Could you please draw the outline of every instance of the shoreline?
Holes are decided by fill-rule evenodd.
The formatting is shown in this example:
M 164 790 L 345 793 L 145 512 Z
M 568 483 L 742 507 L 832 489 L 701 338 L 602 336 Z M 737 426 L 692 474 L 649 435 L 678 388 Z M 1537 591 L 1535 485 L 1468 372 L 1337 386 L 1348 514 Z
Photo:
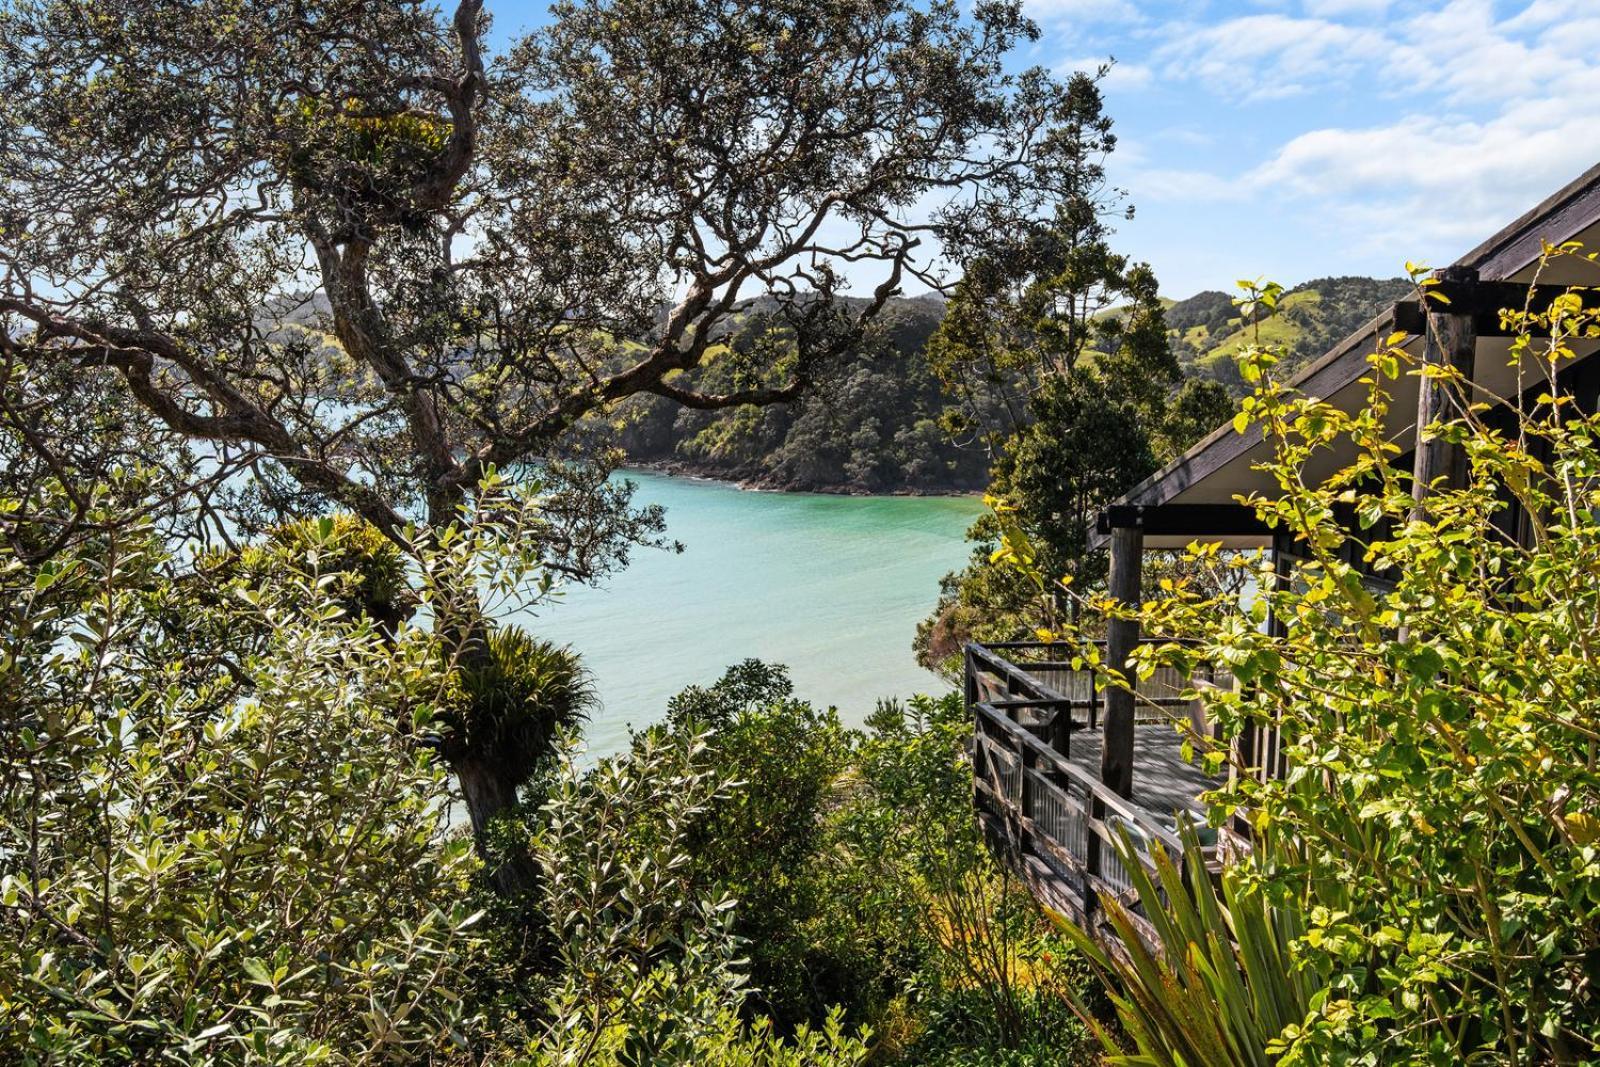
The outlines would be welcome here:
M 717 469 L 710 470 L 682 460 L 640 460 L 628 458 L 620 469 L 714 483 L 749 492 L 812 494 L 857 497 L 982 498 L 983 489 L 901 487 L 883 491 L 874 491 L 852 484 L 799 485 L 782 482 L 767 475 Z

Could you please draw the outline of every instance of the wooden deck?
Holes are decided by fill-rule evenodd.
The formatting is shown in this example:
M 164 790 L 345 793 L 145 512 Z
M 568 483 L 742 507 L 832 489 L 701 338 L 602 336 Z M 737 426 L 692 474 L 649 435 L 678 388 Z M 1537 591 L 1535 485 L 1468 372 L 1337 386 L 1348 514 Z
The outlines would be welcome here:
M 1173 724 L 1148 722 L 1138 725 L 1135 736 L 1135 757 L 1133 802 L 1163 824 L 1176 830 L 1175 813 L 1186 812 L 1198 823 L 1204 820 L 1204 809 L 1197 799 L 1202 793 L 1217 787 L 1220 780 L 1204 773 L 1199 766 L 1182 758 L 1182 737 Z M 1096 775 L 1100 766 L 1101 736 L 1097 730 L 1073 731 L 1069 760 Z
M 1220 783 L 1181 757 L 1184 733 L 1204 743 L 1206 729 L 1196 701 L 1183 699 L 1191 679 L 1156 678 L 1136 728 L 1133 796 L 1124 799 L 1100 781 L 1101 738 L 1097 722 L 1104 701 L 1088 671 L 1074 671 L 1047 646 L 1019 643 L 1006 647 L 969 646 L 964 690 L 974 719 L 973 758 L 976 806 L 991 845 L 1044 903 L 1093 933 L 1101 932 L 1100 893 L 1133 904 L 1132 886 L 1115 847 L 1125 834 L 1134 847 L 1134 858 L 1148 867 L 1150 850 L 1159 845 L 1174 855 L 1180 848 L 1176 830 L 1182 812 L 1201 820 L 1200 795 Z

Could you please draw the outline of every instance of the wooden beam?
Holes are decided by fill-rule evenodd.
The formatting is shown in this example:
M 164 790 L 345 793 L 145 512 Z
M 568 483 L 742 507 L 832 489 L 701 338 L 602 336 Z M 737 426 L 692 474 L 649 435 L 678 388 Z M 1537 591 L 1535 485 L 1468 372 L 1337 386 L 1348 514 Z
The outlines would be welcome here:
M 1415 300 L 1398 302 L 1394 308 L 1394 330 L 1425 337 L 1431 315 L 1441 313 L 1469 317 L 1475 337 L 1515 337 L 1519 330 L 1502 322 L 1502 313 L 1506 311 L 1524 311 L 1534 314 L 1545 313 L 1557 298 L 1568 291 L 1569 286 L 1554 284 L 1530 285 L 1525 283 L 1477 280 L 1468 268 L 1452 267 L 1435 272 L 1439 282 L 1427 288 L 1427 307 Z
M 1111 686 L 1106 691 L 1101 781 L 1122 797 L 1131 797 L 1133 784 L 1135 712 L 1133 691 Z M 1111 532 L 1109 592 L 1120 604 L 1137 608 L 1141 601 L 1141 578 L 1144 532 L 1137 526 L 1115 527 Z M 1139 640 L 1139 623 L 1131 619 L 1113 619 L 1108 623 L 1106 664 L 1129 676 L 1128 659 Z
M 1467 467 L 1463 449 L 1442 439 L 1423 440 L 1423 428 L 1452 419 L 1464 410 L 1468 398 L 1455 384 L 1434 376 L 1425 376 L 1419 384 L 1416 430 L 1417 436 L 1413 475 L 1413 494 L 1420 508 L 1431 487 L 1441 478 L 1444 488 L 1462 488 L 1466 483 Z M 1462 303 L 1428 305 L 1423 363 L 1424 367 L 1450 367 L 1469 383 L 1473 380 L 1477 334 L 1473 309 L 1476 273 L 1469 268 L 1449 268 L 1438 273 L 1463 298 Z
M 1235 503 L 1212 504 L 1112 505 L 1102 510 L 1097 517 L 1097 533 L 1108 536 L 1116 527 L 1139 527 L 1146 536 L 1193 535 L 1197 538 L 1219 536 L 1270 535 L 1271 527 L 1261 520 L 1255 508 Z
M 1489 278 L 1504 278 L 1538 262 L 1545 244 L 1559 244 L 1573 237 L 1600 218 L 1600 164 L 1597 164 L 1515 220 L 1457 261 L 1458 265 L 1473 267 Z

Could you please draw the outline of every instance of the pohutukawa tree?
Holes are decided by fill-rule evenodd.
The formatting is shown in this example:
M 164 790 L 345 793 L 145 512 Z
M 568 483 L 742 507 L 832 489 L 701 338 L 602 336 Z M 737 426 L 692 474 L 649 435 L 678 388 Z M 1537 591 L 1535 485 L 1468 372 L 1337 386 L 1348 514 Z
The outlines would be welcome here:
M 402 544 L 408 520 L 435 533 L 452 524 L 489 469 L 527 468 L 546 485 L 548 566 L 583 579 L 601 574 L 659 530 L 659 518 L 604 482 L 611 460 L 595 430 L 617 403 L 643 393 L 706 409 L 793 398 L 866 333 L 885 300 L 913 277 L 932 284 L 934 267 L 977 255 L 1012 222 L 1043 215 L 1072 165 L 1056 131 L 1067 110 L 1066 89 L 1041 73 L 1007 74 L 1007 53 L 1036 33 L 1013 0 L 959 6 L 901 0 L 575 0 L 556 5 L 547 27 L 495 49 L 482 0 L 453 7 L 389 0 L 3 0 L 0 4 L 0 350 L 10 369 L 3 415 L 17 421 L 50 390 L 106 389 L 137 408 L 167 447 L 198 446 L 225 527 L 242 528 L 289 513 L 349 508 Z M 792 339 L 781 357 L 746 357 L 735 390 L 707 396 L 686 381 L 740 301 L 768 294 L 775 324 Z M 463 753 L 456 764 L 479 827 L 507 801 L 503 784 L 468 781 L 494 762 Z M 439 620 L 466 636 L 482 630 L 468 596 L 459 617 Z M 865 282 L 867 301 L 845 305 L 846 274 Z

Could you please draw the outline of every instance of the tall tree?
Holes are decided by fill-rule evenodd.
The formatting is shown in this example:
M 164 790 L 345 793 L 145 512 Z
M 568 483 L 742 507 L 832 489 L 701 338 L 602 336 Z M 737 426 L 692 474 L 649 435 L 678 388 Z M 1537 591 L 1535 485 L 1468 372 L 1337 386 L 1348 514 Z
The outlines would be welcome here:
M 607 454 L 584 429 L 626 397 L 652 393 L 696 409 L 777 402 L 795 396 L 867 332 L 884 301 L 911 275 L 930 281 L 940 248 L 965 257 L 1001 221 L 1040 213 L 1071 176 L 1071 93 L 1042 73 L 1007 74 L 1007 53 L 1037 33 L 1014 0 L 978 3 L 968 16 L 944 0 L 566 0 L 545 28 L 491 54 L 483 0 L 461 0 L 450 11 L 416 0 L 3 0 L 0 21 L 0 339 L 6 360 L 130 399 L 169 443 L 201 442 L 207 481 L 250 488 L 225 510 L 224 526 L 288 512 L 349 508 L 401 543 L 408 518 L 438 536 L 492 468 L 530 467 L 548 482 L 547 565 L 583 579 L 602 573 L 660 525 L 605 482 Z M 739 300 L 765 293 L 795 340 L 791 357 L 743 365 L 734 388 L 709 395 L 682 384 Z M 483 656 L 476 602 L 468 589 L 440 622 Z M 515 782 L 482 782 L 466 790 L 479 829 L 515 794 Z M 466 780 L 498 765 L 456 745 L 455 771 Z M 868 300 L 847 308 L 842 263 L 873 286 Z
M 1105 178 L 1104 161 L 1116 144 L 1095 76 L 1079 73 L 1066 85 L 1068 104 L 1060 131 L 1062 197 L 1049 215 L 1032 215 L 993 235 L 957 285 L 948 313 L 929 345 L 930 360 L 958 408 L 947 421 L 951 430 L 980 437 L 993 459 L 990 492 L 1007 506 L 1037 547 L 1041 573 L 1094 582 L 1104 562 L 1086 549 L 1092 515 L 1228 415 L 1227 393 L 1214 382 L 1187 381 L 1170 345 L 1156 279 L 1150 268 L 1112 250 L 1112 219 L 1131 212 Z M 1014 637 L 1047 620 L 1054 603 L 1035 604 L 1037 590 L 988 559 L 1000 530 L 992 518 L 980 520 L 968 536 L 979 544 L 969 568 L 947 579 L 937 612 L 919 631 L 918 652 L 924 663 L 935 667 L 971 637 Z

